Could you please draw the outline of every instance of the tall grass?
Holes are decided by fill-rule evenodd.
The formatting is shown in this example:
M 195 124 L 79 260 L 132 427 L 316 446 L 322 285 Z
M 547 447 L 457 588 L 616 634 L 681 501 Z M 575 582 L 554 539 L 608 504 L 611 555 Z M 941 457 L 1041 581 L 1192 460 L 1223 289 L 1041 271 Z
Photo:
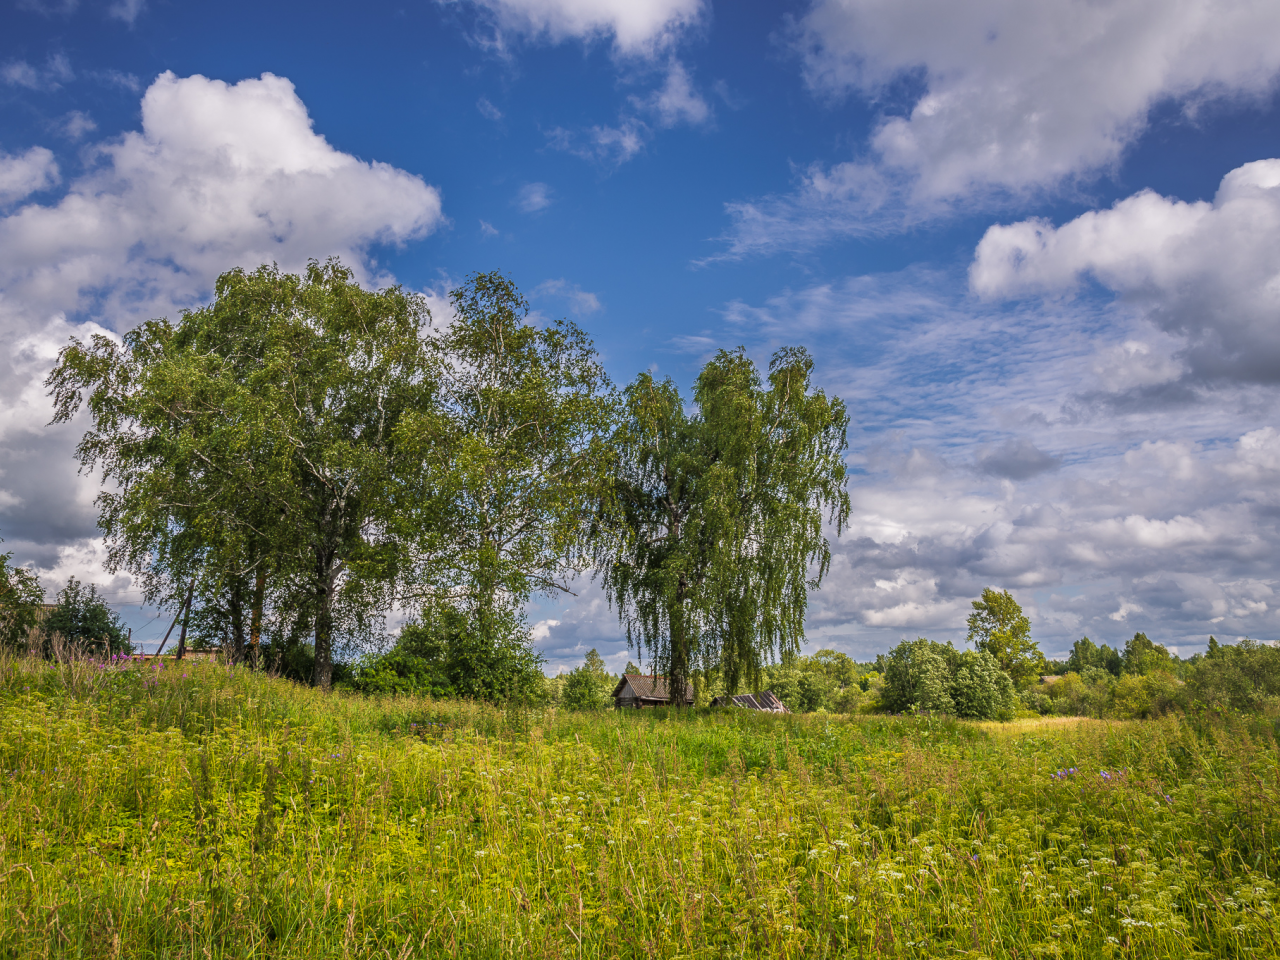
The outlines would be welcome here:
M 255 673 L 215 665 L 53 664 L 0 654 L 0 956 L 19 957 L 876 957 L 1256 957 L 1280 955 L 1274 875 L 1280 860 L 1280 756 L 1268 730 L 1231 717 L 983 726 L 936 719 L 646 712 L 579 714 L 405 698 L 384 700 L 321 694 Z

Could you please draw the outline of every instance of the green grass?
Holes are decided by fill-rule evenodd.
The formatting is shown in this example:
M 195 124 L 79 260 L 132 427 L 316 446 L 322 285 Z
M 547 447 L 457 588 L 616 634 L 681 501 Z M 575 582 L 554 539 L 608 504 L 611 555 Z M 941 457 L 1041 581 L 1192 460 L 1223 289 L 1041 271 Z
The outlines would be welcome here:
M 103 668 L 0 657 L 0 957 L 731 957 L 1280 957 L 1275 877 L 1280 858 L 1280 767 L 1272 731 L 1237 718 L 992 725 L 905 718 L 532 711 L 415 699 L 377 700 L 319 693 L 260 675 L 209 665 Z

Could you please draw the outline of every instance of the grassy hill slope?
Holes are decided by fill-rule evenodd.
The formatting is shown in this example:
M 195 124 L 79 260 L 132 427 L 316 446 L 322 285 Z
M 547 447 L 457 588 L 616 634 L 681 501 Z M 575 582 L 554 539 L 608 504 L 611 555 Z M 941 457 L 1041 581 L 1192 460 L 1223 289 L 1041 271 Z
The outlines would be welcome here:
M 929 718 L 764 717 L 739 711 L 685 715 L 508 710 L 478 704 L 329 696 L 260 675 L 213 665 L 61 665 L 0 656 L 0 957 L 806 957 L 1251 957 L 1280 955 L 1275 877 L 1280 861 L 1280 766 L 1272 732 L 1236 717 L 979 725 Z

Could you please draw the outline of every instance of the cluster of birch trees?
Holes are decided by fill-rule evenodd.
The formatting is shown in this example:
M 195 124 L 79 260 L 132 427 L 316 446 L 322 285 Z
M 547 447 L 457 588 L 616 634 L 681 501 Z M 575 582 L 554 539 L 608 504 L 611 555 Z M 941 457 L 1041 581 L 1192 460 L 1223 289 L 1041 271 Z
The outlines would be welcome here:
M 845 486 L 846 409 L 811 383 L 812 359 L 801 349 L 780 350 L 763 377 L 743 350 L 720 352 L 703 368 L 689 405 L 673 383 L 644 374 L 620 392 L 613 387 L 588 336 L 572 322 L 529 323 L 527 302 L 504 274 L 476 274 L 451 295 L 451 316 L 436 324 L 421 296 L 399 287 L 368 291 L 336 260 L 294 275 L 269 267 L 223 274 L 211 303 L 176 319 L 149 321 L 117 340 L 101 334 L 66 346 L 48 380 L 59 422 L 87 410 L 90 425 L 77 450 L 83 469 L 100 471 L 104 482 L 97 506 L 112 569 L 128 570 L 153 604 L 189 610 L 232 660 L 252 660 L 268 630 L 276 645 L 313 644 L 315 685 L 328 688 L 343 645 L 375 632 L 390 609 L 464 618 L 481 638 L 509 625 L 532 595 L 567 591 L 584 570 L 599 576 L 632 641 L 675 681 L 699 665 L 721 668 L 732 683 L 800 646 L 808 590 L 818 584 L 831 557 L 823 523 L 843 524 L 849 510 Z

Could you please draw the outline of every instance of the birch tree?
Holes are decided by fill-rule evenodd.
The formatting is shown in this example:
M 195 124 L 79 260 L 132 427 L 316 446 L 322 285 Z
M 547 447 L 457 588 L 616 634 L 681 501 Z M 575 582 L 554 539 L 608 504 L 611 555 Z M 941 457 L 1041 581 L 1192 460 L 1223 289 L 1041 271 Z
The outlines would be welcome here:
M 831 556 L 823 521 L 841 529 L 849 514 L 844 460 L 848 419 L 843 401 L 811 386 L 812 359 L 802 348 L 785 348 L 772 355 L 766 388 L 753 362 L 740 350 L 719 352 L 698 377 L 689 411 L 673 382 L 642 374 L 625 390 L 624 419 L 613 440 L 618 467 L 611 496 L 605 503 L 593 547 L 599 576 L 631 642 L 648 653 L 672 690 L 681 691 L 695 668 L 720 670 L 730 694 L 747 678 L 755 679 L 764 663 L 798 653 L 803 639 L 808 590 L 817 588 L 828 569 Z
M 334 260 L 311 264 L 301 277 L 264 266 L 251 273 L 234 269 L 218 279 L 212 304 L 183 314 L 179 322 L 152 320 L 117 340 L 101 335 L 65 347 L 48 382 L 55 400 L 55 421 L 68 421 L 85 405 L 92 421 L 77 451 L 83 469 L 100 469 L 108 485 L 97 501 L 112 568 L 129 568 L 152 592 L 176 597 L 173 586 L 195 576 L 201 589 L 231 603 L 237 623 L 259 628 L 267 593 L 313 625 L 316 686 L 328 688 L 332 678 L 335 608 L 340 594 L 361 593 L 367 603 L 389 604 L 399 550 L 390 529 L 399 483 L 407 473 L 397 439 L 401 418 L 434 402 L 436 360 L 423 329 L 430 319 L 422 298 L 395 287 L 376 292 L 362 289 L 349 270 Z
M 450 296 L 454 317 L 434 342 L 440 373 L 439 402 L 407 412 L 398 434 L 404 451 L 418 460 L 422 489 L 413 493 L 413 506 L 401 512 L 405 541 L 416 545 L 413 592 L 425 605 L 444 604 L 471 616 L 483 636 L 508 628 L 532 594 L 565 594 L 589 560 L 587 535 L 611 470 L 612 454 L 608 443 L 617 399 L 589 338 L 576 324 L 561 320 L 535 326 L 528 322 L 529 306 L 510 279 L 493 271 L 474 275 Z

